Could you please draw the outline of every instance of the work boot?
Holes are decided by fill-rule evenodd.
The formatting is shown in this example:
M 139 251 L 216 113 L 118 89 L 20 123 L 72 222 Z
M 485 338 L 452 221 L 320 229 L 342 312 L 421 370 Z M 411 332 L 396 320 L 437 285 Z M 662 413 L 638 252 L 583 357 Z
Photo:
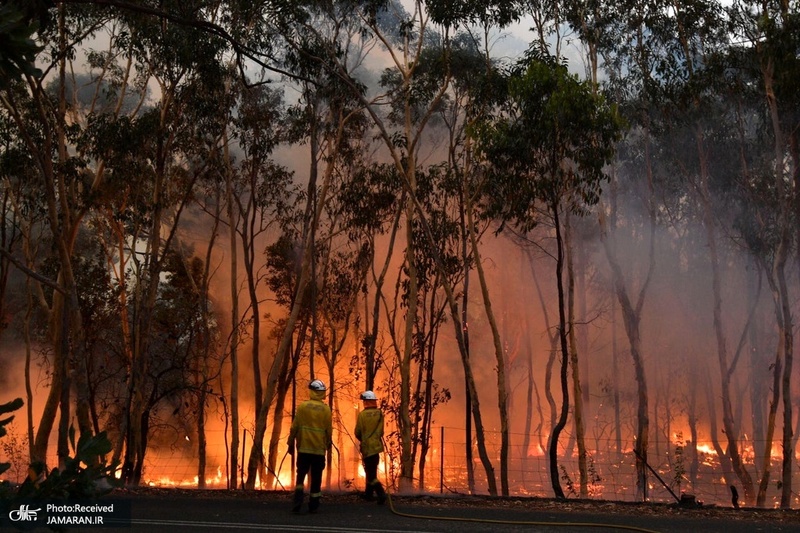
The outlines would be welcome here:
M 318 510 L 320 503 L 320 497 L 318 496 L 311 496 L 309 502 L 309 511 L 310 513 L 314 513 Z
M 373 485 L 369 484 L 365 487 L 365 491 L 361 494 L 362 499 L 366 501 L 374 501 L 374 497 L 373 495 L 374 489 Z
M 384 489 L 380 483 L 378 483 L 375 488 L 375 489 L 377 493 L 377 501 L 378 505 L 382 505 L 386 502 L 387 496 L 387 495 Z
M 295 490 L 294 495 L 293 503 L 292 512 L 299 513 L 303 504 L 304 498 L 304 494 L 303 490 Z

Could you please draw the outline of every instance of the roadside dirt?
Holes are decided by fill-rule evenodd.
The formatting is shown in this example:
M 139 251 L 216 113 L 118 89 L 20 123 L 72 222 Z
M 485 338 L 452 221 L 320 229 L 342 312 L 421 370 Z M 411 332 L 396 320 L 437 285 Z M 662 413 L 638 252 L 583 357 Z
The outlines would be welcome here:
M 800 528 L 800 510 L 790 510 L 747 508 L 737 509 L 702 505 L 696 508 L 679 507 L 675 504 L 656 504 L 568 499 L 563 501 L 545 498 L 454 495 L 395 495 L 391 496 L 396 505 L 420 507 L 521 509 L 559 512 L 594 513 L 609 515 L 644 515 L 663 518 L 678 517 L 698 519 L 722 519 L 746 522 L 766 522 Z M 237 490 L 138 487 L 115 489 L 111 496 L 126 498 L 201 498 L 279 500 L 290 501 L 291 495 L 286 491 L 249 491 Z M 351 503 L 360 499 L 356 492 L 325 492 L 325 505 Z

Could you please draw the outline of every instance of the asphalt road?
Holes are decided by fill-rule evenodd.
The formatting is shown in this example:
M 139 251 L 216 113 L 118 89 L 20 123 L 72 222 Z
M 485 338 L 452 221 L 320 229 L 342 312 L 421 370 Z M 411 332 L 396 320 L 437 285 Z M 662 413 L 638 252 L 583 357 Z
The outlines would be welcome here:
M 120 527 L 69 527 L 66 531 L 98 533 L 167 533 L 261 531 L 342 533 L 349 532 L 399 533 L 412 532 L 468 532 L 527 531 L 568 533 L 585 532 L 654 532 L 665 533 L 702 532 L 719 533 L 800 532 L 800 518 L 767 511 L 745 511 L 708 516 L 686 510 L 663 516 L 635 511 L 622 513 L 604 512 L 602 506 L 590 506 L 587 510 L 573 506 L 563 511 L 556 509 L 538 509 L 521 502 L 490 506 L 465 504 L 449 505 L 445 499 L 433 505 L 418 505 L 413 498 L 397 498 L 383 506 L 361 501 L 354 497 L 337 497 L 327 502 L 325 497 L 319 512 L 292 514 L 289 497 L 243 498 L 192 497 L 183 495 L 162 496 L 138 496 L 132 499 L 130 521 Z M 4 531 L 16 531 L 6 520 L 0 528 Z M 51 531 L 46 527 L 39 526 L 25 531 Z

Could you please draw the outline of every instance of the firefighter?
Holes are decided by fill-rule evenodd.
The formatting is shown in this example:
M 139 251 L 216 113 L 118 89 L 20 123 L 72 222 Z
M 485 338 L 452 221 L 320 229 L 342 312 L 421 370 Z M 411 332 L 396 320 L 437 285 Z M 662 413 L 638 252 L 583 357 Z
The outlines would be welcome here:
M 366 485 L 363 497 L 371 502 L 374 492 L 377 496 L 377 503 L 382 506 L 386 500 L 386 493 L 378 478 L 377 472 L 380 460 L 380 454 L 383 450 L 384 417 L 382 411 L 378 408 L 376 394 L 369 390 L 360 394 L 365 408 L 358 415 L 355 430 L 355 436 L 360 442 L 360 447 L 366 478 Z
M 332 444 L 332 416 L 330 407 L 324 403 L 326 388 L 325 383 L 320 380 L 316 379 L 309 383 L 309 392 L 310 398 L 298 406 L 291 426 L 288 443 L 289 453 L 295 455 L 296 449 L 296 483 L 292 510 L 296 513 L 300 512 L 304 499 L 304 487 L 306 475 L 310 473 L 310 487 L 309 512 L 314 513 L 319 508 L 321 495 L 322 474 L 325 467 L 325 457 Z

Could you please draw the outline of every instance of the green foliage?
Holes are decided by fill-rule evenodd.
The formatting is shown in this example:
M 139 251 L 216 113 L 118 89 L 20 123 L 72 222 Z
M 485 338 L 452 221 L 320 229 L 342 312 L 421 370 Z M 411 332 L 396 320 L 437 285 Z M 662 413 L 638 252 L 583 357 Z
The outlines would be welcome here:
M 524 6 L 524 2 L 503 0 L 430 0 L 426 2 L 427 11 L 433 21 L 444 26 L 452 27 L 462 24 L 474 24 L 478 23 L 489 26 L 505 27 L 514 22 L 519 20 Z
M 0 89 L 4 89 L 16 79 L 22 75 L 28 75 L 41 78 L 42 73 L 34 64 L 37 54 L 43 49 L 30 37 L 37 31 L 38 25 L 26 20 L 24 15 L 14 4 L 6 3 L 0 7 Z
M 70 440 L 73 450 L 73 457 L 67 457 L 62 471 L 55 467 L 44 476 L 44 465 L 38 462 L 31 465 L 29 477 L 20 487 L 16 497 L 41 499 L 60 498 L 92 498 L 109 493 L 118 482 L 113 475 L 117 465 L 103 462 L 102 457 L 112 451 L 112 445 L 105 432 L 94 435 L 81 435 L 76 445 L 74 439 L 74 430 L 70 430 Z
M 566 67 L 550 58 L 529 58 L 510 74 L 508 82 L 509 91 L 504 113 L 492 120 L 485 120 L 476 127 L 479 149 L 489 164 L 488 171 L 490 177 L 484 196 L 485 207 L 488 216 L 517 224 L 525 230 L 537 224 L 533 214 L 537 203 L 542 202 L 551 209 L 558 204 L 578 214 L 599 200 L 602 182 L 606 179 L 603 169 L 610 162 L 622 128 L 622 123 L 613 107 L 594 91 L 590 82 L 581 81 L 569 73 Z
M 44 475 L 45 465 L 40 462 L 30 465 L 28 476 L 17 492 L 17 498 L 36 498 L 40 499 L 73 497 L 78 498 L 96 497 L 111 492 L 116 481 L 114 475 L 116 465 L 105 463 L 100 459 L 111 451 L 112 445 L 105 432 L 90 436 L 84 435 L 75 443 L 74 428 L 71 428 L 69 436 L 74 456 L 66 459 L 63 471 L 56 468 Z M 20 397 L 11 402 L 0 405 L 0 416 L 14 411 L 22 407 L 23 402 Z M 0 438 L 8 433 L 5 428 L 15 417 L 11 417 L 0 419 Z M 4 482 L 0 487 L 0 496 L 6 497 L 11 494 L 10 485 Z M 12 466 L 8 463 L 0 463 L 0 475 Z

